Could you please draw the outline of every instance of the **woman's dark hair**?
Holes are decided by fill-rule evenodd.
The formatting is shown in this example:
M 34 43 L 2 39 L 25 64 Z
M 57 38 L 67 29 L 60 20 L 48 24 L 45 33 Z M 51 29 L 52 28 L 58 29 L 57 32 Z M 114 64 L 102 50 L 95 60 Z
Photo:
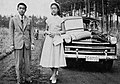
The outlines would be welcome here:
M 26 8 L 24 9 L 27 9 L 27 5 L 24 3 L 20 3 L 17 5 L 17 9 L 20 5 L 22 5 Z
M 60 6 L 56 3 L 52 3 L 50 7 L 52 7 L 54 4 L 56 6 L 58 10 L 57 15 L 59 15 L 61 18 L 61 13 Z

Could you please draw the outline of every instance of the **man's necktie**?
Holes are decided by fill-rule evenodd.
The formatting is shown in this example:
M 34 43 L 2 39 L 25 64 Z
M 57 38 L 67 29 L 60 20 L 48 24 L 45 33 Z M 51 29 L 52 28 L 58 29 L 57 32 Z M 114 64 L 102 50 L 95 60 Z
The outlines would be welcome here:
M 23 27 L 23 16 L 21 16 L 21 17 L 22 29 Z

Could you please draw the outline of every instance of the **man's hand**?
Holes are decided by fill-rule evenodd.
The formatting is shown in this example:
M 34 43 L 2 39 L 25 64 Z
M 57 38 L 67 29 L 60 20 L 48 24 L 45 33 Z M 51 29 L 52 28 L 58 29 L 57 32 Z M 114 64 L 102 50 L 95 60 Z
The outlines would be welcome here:
M 31 46 L 31 50 L 34 50 L 35 47 L 33 43 Z
M 10 46 L 10 49 L 11 51 L 14 50 L 14 46 Z

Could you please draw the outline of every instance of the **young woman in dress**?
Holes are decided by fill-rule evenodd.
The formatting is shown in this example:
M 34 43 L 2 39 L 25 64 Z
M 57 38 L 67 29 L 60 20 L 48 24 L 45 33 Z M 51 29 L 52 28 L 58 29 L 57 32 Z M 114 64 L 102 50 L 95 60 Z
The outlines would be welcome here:
M 47 28 L 45 32 L 46 37 L 45 40 L 43 48 L 41 57 L 40 64 L 43 67 L 47 67 L 51 68 L 52 72 L 52 77 L 51 75 L 50 79 L 52 83 L 56 83 L 57 77 L 56 77 L 58 70 L 58 68 L 63 67 L 67 66 L 66 65 L 66 61 L 64 55 L 63 40 L 61 36 L 63 34 L 65 34 L 65 29 L 63 24 L 62 26 L 62 21 L 63 21 L 61 17 L 60 16 L 60 8 L 58 4 L 56 3 L 52 3 L 50 7 L 51 9 L 51 17 L 47 19 L 46 24 L 47 22 L 47 27 L 45 28 Z

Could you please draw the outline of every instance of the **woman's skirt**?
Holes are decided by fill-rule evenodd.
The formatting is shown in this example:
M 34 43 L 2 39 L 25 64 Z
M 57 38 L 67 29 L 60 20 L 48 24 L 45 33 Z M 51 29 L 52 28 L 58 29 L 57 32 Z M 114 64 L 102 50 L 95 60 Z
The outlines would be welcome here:
M 55 39 L 50 37 L 48 34 L 45 39 L 45 41 L 43 47 L 42 53 L 41 56 L 40 65 L 43 67 L 52 67 L 57 68 L 66 66 L 66 62 L 64 54 L 63 42 L 60 43 L 56 45 L 54 45 L 54 41 Z M 60 37 L 59 35 L 57 38 L 57 40 L 59 36 Z

